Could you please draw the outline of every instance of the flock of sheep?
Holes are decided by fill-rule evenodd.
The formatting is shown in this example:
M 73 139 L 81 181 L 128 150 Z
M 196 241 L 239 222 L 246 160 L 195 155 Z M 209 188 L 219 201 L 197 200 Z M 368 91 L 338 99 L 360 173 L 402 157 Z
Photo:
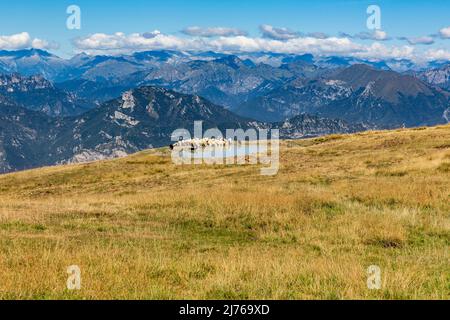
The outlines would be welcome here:
M 197 138 L 193 138 L 195 139 L 183 140 L 182 140 L 170 145 L 170 149 L 172 150 L 176 148 L 181 149 L 188 148 L 193 151 L 200 148 L 211 147 L 219 147 L 217 146 L 223 147 L 228 146 L 232 144 L 232 140 L 230 139 L 226 139 L 222 138 L 218 139 L 210 138 L 203 138 L 201 139 Z

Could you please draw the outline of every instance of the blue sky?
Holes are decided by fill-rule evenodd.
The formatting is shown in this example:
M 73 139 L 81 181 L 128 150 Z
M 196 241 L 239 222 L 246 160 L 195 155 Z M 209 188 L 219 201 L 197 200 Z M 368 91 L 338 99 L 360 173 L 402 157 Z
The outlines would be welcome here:
M 180 32 L 185 28 L 196 26 L 203 28 L 222 27 L 247 32 L 246 38 L 254 39 L 263 37 L 259 26 L 266 25 L 276 28 L 284 28 L 303 37 L 319 32 L 324 33 L 329 37 L 342 37 L 341 32 L 350 37 L 352 44 L 372 45 L 377 39 L 362 40 L 355 34 L 373 32 L 366 28 L 367 7 L 372 4 L 380 5 L 382 31 L 386 33 L 390 40 L 378 41 L 380 45 L 391 48 L 395 47 L 412 46 L 416 52 L 424 52 L 432 49 L 441 52 L 444 58 L 450 50 L 450 39 L 437 36 L 442 29 L 450 26 L 450 1 L 446 0 L 389 0 L 380 1 L 350 0 L 264 0 L 257 1 L 251 0 L 194 1 L 170 0 L 161 1 L 145 0 L 107 1 L 97 0 L 49 1 L 16 0 L 0 5 L 0 36 L 8 36 L 26 31 L 32 39 L 37 38 L 52 43 L 57 43 L 60 47 L 49 46 L 55 54 L 70 56 L 76 51 L 90 51 L 95 53 L 120 51 L 120 43 L 113 48 L 105 48 L 105 43 L 95 39 L 96 47 L 89 37 L 94 34 L 113 35 L 118 32 L 124 33 L 116 37 L 108 38 L 104 41 L 127 42 L 130 34 L 141 34 L 158 30 L 163 34 L 172 37 L 158 41 L 158 45 L 169 43 L 169 49 L 172 45 L 189 47 L 193 44 L 181 44 L 175 41 L 193 37 Z M 66 8 L 73 3 L 81 8 L 81 30 L 67 30 L 66 25 Z M 204 43 L 206 48 L 239 48 L 238 39 L 227 39 L 226 45 L 218 44 L 210 37 L 194 44 L 199 46 Z M 292 43 L 292 50 L 306 50 L 312 46 L 327 53 L 332 51 L 329 47 L 333 42 L 322 42 L 307 45 Z M 398 37 L 417 38 L 435 35 L 430 45 L 408 43 L 407 39 L 399 40 Z M 352 52 L 357 49 L 347 43 L 335 42 L 345 47 L 342 52 Z M 153 42 L 144 45 L 139 42 L 137 50 L 152 48 Z M 252 50 L 255 44 L 248 42 L 243 50 Z M 73 38 L 85 40 L 74 46 Z M 270 43 L 262 43 L 263 48 L 272 48 Z M 129 44 L 124 50 L 134 50 L 133 45 Z M 405 49 L 404 55 L 408 55 L 409 51 Z M 247 41 L 242 37 L 240 41 Z M 275 48 L 282 47 L 275 44 Z

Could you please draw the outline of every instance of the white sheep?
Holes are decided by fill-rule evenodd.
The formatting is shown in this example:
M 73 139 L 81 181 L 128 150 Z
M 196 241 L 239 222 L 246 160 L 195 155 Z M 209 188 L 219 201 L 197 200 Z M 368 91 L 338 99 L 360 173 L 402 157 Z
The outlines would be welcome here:
M 232 141 L 231 138 L 227 140 L 223 138 L 219 139 L 211 138 L 203 138 L 201 139 L 197 138 L 193 138 L 195 139 L 182 140 L 170 145 L 170 149 L 179 148 L 183 149 L 186 147 L 190 148 L 191 150 L 195 150 L 199 148 L 204 148 L 210 146 L 226 146 L 231 145 Z

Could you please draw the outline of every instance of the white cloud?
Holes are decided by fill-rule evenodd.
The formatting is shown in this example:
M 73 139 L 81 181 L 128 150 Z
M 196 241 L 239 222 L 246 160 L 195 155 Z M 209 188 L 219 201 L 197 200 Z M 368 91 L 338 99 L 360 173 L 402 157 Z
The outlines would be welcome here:
M 411 38 L 405 37 L 400 37 L 397 39 L 406 41 L 411 45 L 430 45 L 435 43 L 435 41 L 433 37 L 431 36 L 424 36 L 420 37 L 415 37 Z
M 309 37 L 301 37 L 285 40 L 278 40 L 263 38 L 254 38 L 246 36 L 239 36 L 227 37 L 223 36 L 214 38 L 182 38 L 171 35 L 167 35 L 159 33 L 151 37 L 136 33 L 127 35 L 119 32 L 111 35 L 100 33 L 94 34 L 87 37 L 74 39 L 73 43 L 76 48 L 81 51 L 85 51 L 89 53 L 110 52 L 122 53 L 143 50 L 171 49 L 176 50 L 197 50 L 201 51 L 210 50 L 221 52 L 226 52 L 241 51 L 245 52 L 264 51 L 270 51 L 284 53 L 290 53 L 309 52 L 318 54 L 327 53 L 350 53 L 361 49 L 361 45 L 354 43 L 349 38 L 342 38 L 332 37 L 324 39 Z
M 8 36 L 0 36 L 0 48 L 9 50 L 22 49 L 29 47 L 31 42 L 31 39 L 29 34 L 25 32 Z
M 322 32 L 317 32 L 303 33 L 291 30 L 287 28 L 282 28 L 274 27 L 270 25 L 261 25 L 259 28 L 261 33 L 264 38 L 275 40 L 288 40 L 303 37 L 308 37 L 312 38 L 325 39 L 329 37 L 328 35 Z
M 41 40 L 41 39 L 36 38 L 32 40 L 31 45 L 32 48 L 46 50 L 58 49 L 59 48 L 59 44 L 55 42 L 49 42 L 45 40 Z
M 446 39 L 450 39 L 450 26 L 445 28 L 440 29 L 439 33 L 441 37 L 441 38 Z
M 373 40 L 380 40 L 378 41 L 390 40 L 390 38 L 385 31 L 379 30 L 377 30 L 373 32 L 372 37 L 373 35 Z
M 425 59 L 428 60 L 450 60 L 450 51 L 449 51 L 442 49 L 429 49 L 425 54 Z
M 287 40 L 297 38 L 301 35 L 297 32 L 293 31 L 286 28 L 280 28 L 274 27 L 270 25 L 261 25 L 259 28 L 264 38 L 267 38 L 277 40 Z
M 43 49 L 55 49 L 59 46 L 54 42 L 50 43 L 46 41 L 36 38 L 32 39 L 28 32 L 23 32 L 17 34 L 5 36 L 0 36 L 0 49 L 5 50 L 17 50 L 30 48 Z
M 186 28 L 195 37 L 182 37 L 164 34 L 157 30 L 151 32 L 126 34 L 122 32 L 111 34 L 98 33 L 74 39 L 73 44 L 76 50 L 92 54 L 112 54 L 129 53 L 137 51 L 166 49 L 171 50 L 213 51 L 227 53 L 268 51 L 266 52 L 299 54 L 310 53 L 317 55 L 343 55 L 371 59 L 410 59 L 416 61 L 443 60 L 450 60 L 450 54 L 447 49 L 439 48 L 433 48 L 427 51 L 416 49 L 417 45 L 430 45 L 435 43 L 436 35 L 409 38 L 405 37 L 397 38 L 408 42 L 408 45 L 396 45 L 388 46 L 378 42 L 390 39 L 384 31 L 378 30 L 373 33 L 360 33 L 356 35 L 340 34 L 340 36 L 331 37 L 319 32 L 304 34 L 292 31 L 286 28 L 277 28 L 267 25 L 260 26 L 263 37 L 251 37 L 238 29 L 218 27 L 202 29 L 198 27 Z M 59 48 L 58 44 L 37 38 L 32 38 L 28 32 L 24 32 L 16 34 L 0 36 L 0 50 L 15 50 L 33 48 L 46 50 Z M 440 37 L 450 39 L 450 27 L 440 29 Z M 353 41 L 353 39 L 376 40 L 370 44 Z
M 372 32 L 361 32 L 354 35 L 351 35 L 343 33 L 340 35 L 356 39 L 365 40 L 371 40 L 382 41 L 391 40 L 391 39 L 385 31 L 380 30 L 376 30 Z
M 118 53 L 142 50 L 165 49 L 181 50 L 187 46 L 190 40 L 179 38 L 175 36 L 167 35 L 163 34 L 156 30 L 150 33 L 138 34 L 140 33 L 134 33 L 127 35 L 121 32 L 110 34 L 98 33 L 82 38 L 77 38 L 73 40 L 73 44 L 77 49 L 95 54 L 96 53 L 108 51 L 112 53 Z
M 239 36 L 243 36 L 247 34 L 246 32 L 235 28 L 217 27 L 202 28 L 197 26 L 186 27 L 182 32 L 183 33 L 191 36 L 208 37 L 215 37 L 220 36 L 224 37 Z
M 401 46 L 387 46 L 383 44 L 378 42 L 374 42 L 369 46 L 364 47 L 362 50 L 353 54 L 354 56 L 362 58 L 375 59 L 404 59 L 417 60 L 416 49 L 412 46 L 407 45 Z
M 329 37 L 328 35 L 322 32 L 310 32 L 312 33 L 308 33 L 307 36 L 310 37 L 321 39 L 325 39 Z
M 151 32 L 146 32 L 142 34 L 143 37 L 149 39 L 151 39 L 161 34 L 162 33 L 158 30 L 155 30 Z

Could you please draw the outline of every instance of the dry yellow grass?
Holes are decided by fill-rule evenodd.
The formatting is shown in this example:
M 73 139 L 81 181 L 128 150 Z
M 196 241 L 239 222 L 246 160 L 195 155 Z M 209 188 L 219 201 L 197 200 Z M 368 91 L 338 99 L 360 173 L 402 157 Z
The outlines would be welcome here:
M 174 166 L 166 150 L 147 151 L 122 159 L 87 164 L 47 168 L 0 176 L 0 298 L 41 299 L 125 298 L 138 299 L 229 299 L 450 299 L 450 126 L 333 136 L 299 141 L 284 141 L 281 147 L 281 169 L 276 177 L 259 176 L 259 166 Z M 68 292 L 66 267 L 79 264 L 82 272 L 82 290 Z M 368 290 L 366 270 L 371 265 L 379 265 L 382 271 L 382 290 Z

